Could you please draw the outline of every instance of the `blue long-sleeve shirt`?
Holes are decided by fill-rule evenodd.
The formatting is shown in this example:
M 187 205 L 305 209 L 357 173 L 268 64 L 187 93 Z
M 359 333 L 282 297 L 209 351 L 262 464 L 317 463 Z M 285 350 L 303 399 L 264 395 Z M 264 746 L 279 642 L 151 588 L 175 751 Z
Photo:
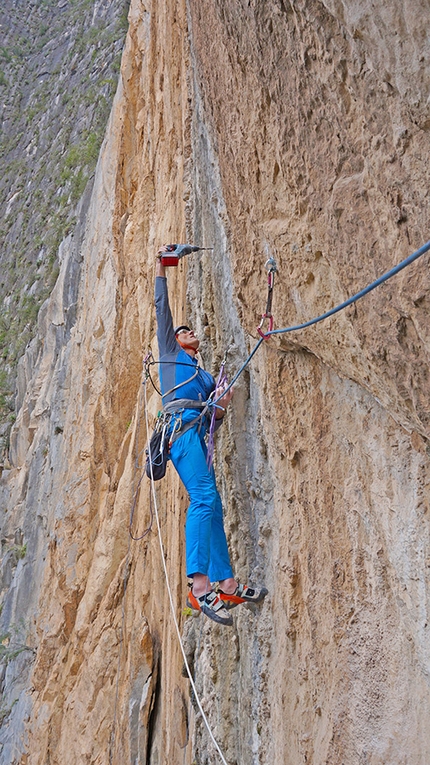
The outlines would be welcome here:
M 203 402 L 207 400 L 215 387 L 215 381 L 212 375 L 198 366 L 197 360 L 183 350 L 177 341 L 175 336 L 172 316 L 168 298 L 167 283 L 166 277 L 157 276 L 155 280 L 155 301 L 157 325 L 157 336 L 159 351 L 159 373 L 163 404 L 182 398 Z M 194 417 L 196 412 L 190 409 L 190 413 Z

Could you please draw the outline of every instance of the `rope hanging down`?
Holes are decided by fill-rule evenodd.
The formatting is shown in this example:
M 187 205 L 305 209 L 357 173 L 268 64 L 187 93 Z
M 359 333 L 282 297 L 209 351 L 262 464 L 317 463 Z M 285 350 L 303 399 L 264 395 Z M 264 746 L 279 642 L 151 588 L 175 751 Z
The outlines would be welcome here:
M 429 241 L 404 260 L 363 289 L 342 303 L 326 312 L 304 323 L 275 330 L 269 328 L 268 332 L 262 335 L 254 348 L 233 378 L 228 386 L 223 393 L 223 396 L 231 388 L 248 365 L 264 340 L 273 335 L 286 333 L 301 330 L 320 322 L 339 312 L 357 301 L 382 284 L 387 281 L 416 260 L 430 250 L 430 241 Z M 219 399 L 212 401 L 212 405 L 216 405 Z

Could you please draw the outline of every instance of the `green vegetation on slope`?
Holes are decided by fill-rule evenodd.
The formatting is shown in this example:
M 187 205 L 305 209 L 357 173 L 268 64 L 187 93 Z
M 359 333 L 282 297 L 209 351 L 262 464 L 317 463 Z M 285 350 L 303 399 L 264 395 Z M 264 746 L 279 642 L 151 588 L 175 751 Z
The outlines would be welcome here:
M 6 443 L 8 427 L 13 418 L 16 365 L 33 334 L 39 308 L 51 291 L 58 274 L 58 248 L 61 241 L 74 228 L 77 204 L 93 174 L 117 84 L 122 50 L 126 31 L 129 0 L 103 4 L 90 0 L 45 0 L 35 3 L 30 0 L 4 0 L 0 13 L 2 44 L 0 48 L 0 105 L 2 128 L 0 135 L 0 424 L 0 452 Z

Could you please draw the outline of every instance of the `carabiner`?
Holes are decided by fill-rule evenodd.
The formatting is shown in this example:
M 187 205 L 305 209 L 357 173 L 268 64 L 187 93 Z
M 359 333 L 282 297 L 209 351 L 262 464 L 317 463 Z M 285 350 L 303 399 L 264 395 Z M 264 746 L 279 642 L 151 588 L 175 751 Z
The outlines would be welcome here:
M 265 263 L 265 267 L 268 272 L 268 276 L 267 280 L 268 286 L 268 293 L 266 307 L 266 311 L 262 316 L 260 324 L 256 329 L 262 338 L 267 339 L 268 337 L 267 333 L 264 333 L 262 327 L 267 318 L 269 322 L 268 327 L 269 334 L 272 331 L 274 322 L 273 316 L 271 312 L 272 304 L 274 281 L 275 273 L 277 273 L 277 267 L 276 262 L 273 258 L 269 258 Z
M 181 430 L 182 428 L 182 411 L 177 412 L 174 414 L 179 414 L 179 417 L 176 418 L 175 421 L 172 431 L 170 434 L 169 443 L 169 448 L 171 447 L 174 439 L 175 434 Z M 168 425 L 169 427 L 172 417 L 172 415 L 170 415 Z
M 262 317 L 261 321 L 257 329 L 257 330 L 260 335 L 263 339 L 268 339 L 268 333 L 272 332 L 274 321 L 273 317 L 271 313 L 266 313 L 262 315 Z M 267 318 L 268 320 L 268 328 L 267 333 L 264 333 L 262 329 L 264 323 Z

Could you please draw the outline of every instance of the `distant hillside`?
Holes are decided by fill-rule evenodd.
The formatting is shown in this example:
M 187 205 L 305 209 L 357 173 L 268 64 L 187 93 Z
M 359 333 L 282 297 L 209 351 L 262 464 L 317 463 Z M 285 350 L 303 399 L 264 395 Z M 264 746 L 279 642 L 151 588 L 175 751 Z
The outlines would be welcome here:
M 17 0 L 3 0 L 0 10 L 0 112 L 1 116 L 0 155 L 0 451 L 6 446 L 10 423 L 13 419 L 16 363 L 33 334 L 39 306 L 50 293 L 58 272 L 58 247 L 64 236 L 73 229 L 77 204 L 93 174 L 117 82 L 122 48 L 127 27 L 128 0 L 96 2 L 92 0 Z

